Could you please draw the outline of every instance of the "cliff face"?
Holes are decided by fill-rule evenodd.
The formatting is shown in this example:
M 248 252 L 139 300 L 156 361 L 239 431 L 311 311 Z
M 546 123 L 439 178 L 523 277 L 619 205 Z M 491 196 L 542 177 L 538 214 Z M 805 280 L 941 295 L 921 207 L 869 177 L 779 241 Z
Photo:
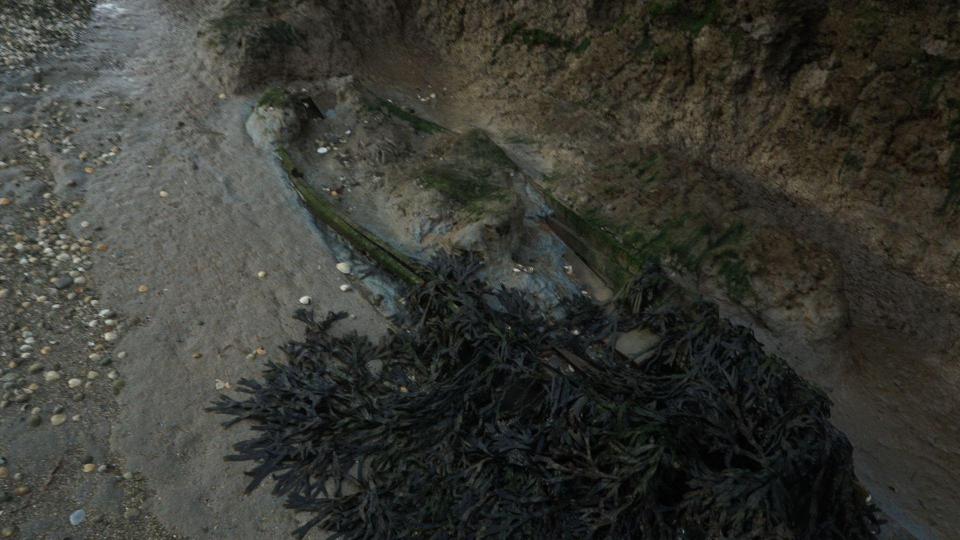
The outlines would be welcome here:
M 689 193 L 670 184 L 638 189 L 639 168 L 612 173 L 603 147 L 619 147 L 627 170 L 639 147 L 686 164 L 704 165 L 729 185 L 710 189 L 737 192 L 738 202 L 721 206 L 712 221 L 743 222 L 750 236 L 749 213 L 766 210 L 771 224 L 790 231 L 801 243 L 814 240 L 834 263 L 812 264 L 806 274 L 840 273 L 848 289 L 910 288 L 906 283 L 882 283 L 880 269 L 955 298 L 960 269 L 955 261 L 960 244 L 956 234 L 960 196 L 960 154 L 955 149 L 960 128 L 960 54 L 956 7 L 918 3 L 813 2 L 800 4 L 769 2 L 716 2 L 562 3 L 535 8 L 498 8 L 499 14 L 427 3 L 417 10 L 439 47 L 480 70 L 488 87 L 476 94 L 493 99 L 508 98 L 516 104 L 502 118 L 523 117 L 550 141 L 590 138 L 596 147 L 570 164 L 556 164 L 555 174 L 577 176 L 558 188 L 574 201 L 585 196 L 592 200 L 578 206 L 603 209 L 608 202 L 623 205 L 623 193 L 608 197 L 596 187 L 597 176 L 643 200 L 663 190 L 675 191 L 673 198 Z M 876 324 L 909 325 L 920 313 L 903 309 L 904 294 L 886 299 L 879 289 L 867 311 L 899 311 L 897 316 L 877 314 Z M 754 258 L 749 241 L 743 242 L 745 279 L 762 286 L 771 265 L 754 260 L 770 249 L 762 246 Z M 663 199 L 653 205 L 641 200 L 628 214 L 633 218 L 662 213 Z M 601 213 L 618 222 L 629 218 L 609 208 Z M 698 213 L 697 203 L 681 202 L 687 213 Z M 726 290 L 742 287 L 733 278 Z
M 956 500 L 936 490 L 960 465 L 950 447 L 960 440 L 958 428 L 942 420 L 960 412 L 952 386 L 960 377 L 956 347 L 960 330 L 960 61 L 960 11 L 955 2 L 716 0 L 675 1 L 575 0 L 488 2 L 424 0 L 313 2 L 233 0 L 219 7 L 200 32 L 200 60 L 219 86 L 241 91 L 269 81 L 311 79 L 350 74 L 378 89 L 400 89 L 396 95 L 439 93 L 437 100 L 411 100 L 419 112 L 455 129 L 481 126 L 553 195 L 583 217 L 586 226 L 611 232 L 631 260 L 661 259 L 705 294 L 717 298 L 770 337 L 804 374 L 826 386 L 838 404 L 839 421 L 857 445 L 867 479 L 892 488 L 877 494 L 933 529 L 945 527 Z M 917 474 L 888 464 L 903 458 L 932 464 Z

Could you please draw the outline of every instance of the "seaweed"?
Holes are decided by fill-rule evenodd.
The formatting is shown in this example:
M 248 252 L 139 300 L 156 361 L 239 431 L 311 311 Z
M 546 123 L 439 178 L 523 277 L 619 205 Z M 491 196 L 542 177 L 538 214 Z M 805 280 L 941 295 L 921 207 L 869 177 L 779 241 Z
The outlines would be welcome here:
M 338 334 L 331 330 L 343 312 L 317 319 L 312 311 L 299 310 L 296 317 L 306 325 L 305 339 L 285 345 L 286 362 L 269 362 L 261 380 L 240 380 L 238 398 L 222 395 L 208 410 L 230 416 L 226 426 L 249 421 L 254 429 L 227 460 L 252 462 L 248 492 L 272 477 L 272 490 L 289 508 L 312 515 L 294 534 L 301 538 L 316 527 L 343 539 L 460 538 L 650 538 L 654 539 L 761 538 L 859 539 L 876 537 L 876 514 L 854 476 L 851 445 L 829 422 L 829 400 L 777 358 L 766 354 L 748 329 L 722 321 L 714 304 L 678 300 L 677 289 L 655 268 L 649 268 L 623 293 L 613 314 L 579 297 L 565 301 L 563 319 L 549 317 L 518 291 L 488 286 L 479 278 L 480 260 L 442 255 L 432 263 L 428 281 L 408 293 L 406 320 L 377 343 L 356 333 Z M 619 356 L 611 345 L 620 331 L 643 326 L 662 338 L 653 353 L 638 364 Z

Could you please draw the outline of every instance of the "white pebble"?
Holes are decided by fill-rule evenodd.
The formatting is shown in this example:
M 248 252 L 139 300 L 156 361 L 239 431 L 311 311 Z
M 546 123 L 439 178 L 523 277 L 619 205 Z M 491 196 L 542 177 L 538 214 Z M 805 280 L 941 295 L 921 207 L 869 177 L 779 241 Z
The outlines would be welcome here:
M 52 382 L 60 379 L 61 378 L 60 374 L 56 371 L 50 370 L 52 371 L 48 371 L 44 374 L 44 378 L 46 382 Z
M 312 300 L 312 298 L 308 296 L 303 296 L 299 299 L 299 303 L 303 305 L 307 305 L 311 304 Z
M 352 265 L 348 262 L 340 262 L 336 264 L 336 269 L 340 272 L 344 274 L 350 274 L 352 269 Z
M 77 378 L 73 378 L 68 381 L 68 387 L 71 388 L 76 388 L 82 385 L 83 383 L 82 379 Z
M 344 284 L 340 285 L 340 290 L 343 292 L 347 292 L 351 290 L 353 288 L 348 284 Z
M 110 331 L 112 332 L 106 332 L 103 336 L 104 340 L 110 342 L 114 341 L 118 338 L 118 334 L 115 332 Z
M 322 155 L 327 153 L 329 152 L 329 148 L 325 147 L 320 147 L 317 149 L 317 153 Z

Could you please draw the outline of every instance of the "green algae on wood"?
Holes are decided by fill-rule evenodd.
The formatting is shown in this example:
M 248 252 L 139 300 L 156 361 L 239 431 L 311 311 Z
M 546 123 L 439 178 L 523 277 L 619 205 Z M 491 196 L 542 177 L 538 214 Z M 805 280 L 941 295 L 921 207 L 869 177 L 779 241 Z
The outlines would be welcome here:
M 419 265 L 352 221 L 318 193 L 309 185 L 295 165 L 288 151 L 279 147 L 275 153 L 291 183 L 306 207 L 317 220 L 328 226 L 340 235 L 350 244 L 378 264 L 385 270 L 409 284 L 420 284 L 424 281 L 419 272 Z
M 742 241 L 746 233 L 745 227 L 740 222 L 721 229 L 700 220 L 697 216 L 683 215 L 666 222 L 652 234 L 646 234 L 636 229 L 608 222 L 598 215 L 577 212 L 554 197 L 545 186 L 533 184 L 555 214 L 546 220 L 557 235 L 615 290 L 621 289 L 650 264 L 672 261 L 672 266 L 697 275 L 707 264 L 715 270 L 721 285 L 732 300 L 740 301 L 753 291 L 747 264 L 734 247 Z
M 368 108 L 372 110 L 378 110 L 387 114 L 395 117 L 407 123 L 417 132 L 429 134 L 440 133 L 449 131 L 444 127 L 423 118 L 385 99 L 380 99 L 369 104 Z

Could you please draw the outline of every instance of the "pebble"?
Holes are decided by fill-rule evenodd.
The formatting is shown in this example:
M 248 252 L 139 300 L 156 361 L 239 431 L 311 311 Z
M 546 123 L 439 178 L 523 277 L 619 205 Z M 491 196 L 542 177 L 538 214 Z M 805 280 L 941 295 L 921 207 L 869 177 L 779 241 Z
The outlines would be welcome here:
M 38 415 L 31 415 L 28 419 L 28 425 L 32 427 L 39 427 L 42 423 L 42 418 Z
M 111 332 L 106 332 L 103 336 L 104 340 L 110 342 L 114 341 L 118 338 L 118 334 L 116 332 L 110 331 Z
M 92 473 L 96 471 L 97 470 L 97 466 L 95 464 L 91 463 L 87 463 L 82 466 L 82 469 L 84 473 Z
M 64 424 L 67 420 L 67 416 L 64 414 L 54 414 L 50 419 L 50 423 L 54 426 L 58 426 Z
M 128 471 L 129 472 L 125 472 L 122 474 L 122 478 L 125 480 L 132 480 L 134 477 L 133 473 Z
M 17 534 L 18 530 L 14 527 L 10 526 L 7 526 L 0 529 L 0 537 L 9 538 L 13 537 Z
M 0 467 L 0 479 L 4 479 L 8 478 L 9 474 L 9 471 L 7 467 Z
M 267 272 L 263 271 L 259 271 L 256 276 L 260 279 L 265 279 L 267 276 Z
M 19 485 L 21 486 L 17 486 L 14 490 L 14 495 L 19 496 L 24 496 L 30 493 L 30 491 L 31 491 L 29 487 L 25 485 Z
M 44 367 L 41 363 L 35 363 L 28 367 L 28 373 L 33 374 L 35 374 L 41 371 L 43 371 Z
M 149 291 L 149 287 L 145 285 L 140 285 L 138 288 L 138 292 L 142 294 L 147 292 Z
M 303 296 L 299 299 L 299 303 L 303 305 L 307 305 L 311 304 L 312 300 L 313 299 L 309 296 Z
M 327 153 L 329 152 L 329 148 L 325 147 L 320 147 L 317 149 L 317 153 L 322 155 Z
M 93 380 L 99 377 L 99 373 L 95 371 L 92 370 L 87 372 L 87 379 L 92 380 Z
M 71 388 L 75 388 L 80 386 L 83 382 L 81 379 L 77 378 L 73 378 L 69 380 L 68 381 L 68 387 Z
M 340 290 L 343 292 L 347 292 L 351 290 L 352 289 L 351 285 L 347 284 L 343 284 L 341 285 L 340 286 Z
M 54 287 L 61 290 L 66 288 L 73 284 L 74 281 L 72 277 L 68 276 L 62 276 L 57 278 L 54 283 Z
M 347 262 L 340 262 L 336 264 L 336 269 L 343 274 L 350 274 L 352 269 L 351 263 Z
M 62 376 L 56 371 L 52 370 L 48 371 L 44 374 L 44 380 L 47 382 L 51 382 L 59 380 Z
M 168 191 L 162 190 L 159 192 L 159 196 L 162 198 L 167 198 L 169 195 Z
M 11 204 L 12 204 L 12 200 L 10 198 L 4 197 L 0 197 L 0 206 L 7 206 Z
M 76 526 L 80 524 L 85 520 L 86 516 L 86 512 L 82 509 L 81 509 L 74 512 L 69 516 L 69 520 L 72 525 Z

